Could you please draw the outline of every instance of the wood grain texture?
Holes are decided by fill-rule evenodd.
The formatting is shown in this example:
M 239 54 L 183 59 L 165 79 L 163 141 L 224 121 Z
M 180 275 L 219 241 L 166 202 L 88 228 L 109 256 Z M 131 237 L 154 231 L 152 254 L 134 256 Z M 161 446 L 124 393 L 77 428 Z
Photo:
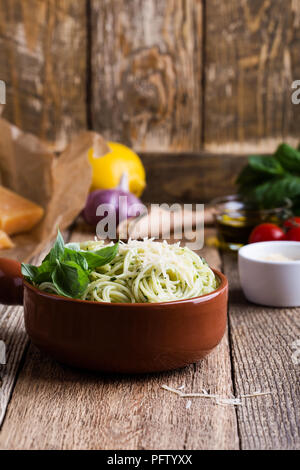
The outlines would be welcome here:
M 201 143 L 201 120 L 202 104 L 201 88 L 202 66 L 202 0 L 167 0 L 163 2 L 159 0 L 105 0 L 101 1 L 91 0 L 92 60 L 92 126 L 108 139 L 121 141 L 132 146 L 138 150 L 165 151 L 198 150 Z
M 185 390 L 197 392 L 204 388 L 212 392 L 229 396 L 232 392 L 232 384 L 228 341 L 226 335 L 221 343 L 209 357 L 199 363 L 177 371 L 162 374 L 138 376 L 114 376 L 82 372 L 59 365 L 31 346 L 27 355 L 14 392 L 0 436 L 0 448 L 5 449 L 181 449 L 238 449 L 238 438 L 235 409 L 230 406 L 217 406 L 208 400 L 192 399 L 191 409 L 186 409 L 186 399 L 182 399 L 161 389 L 161 385 L 167 384 L 175 387 L 185 385 Z M 220 267 L 220 259 L 215 249 L 207 248 L 204 253 L 210 263 L 216 267 Z M 86 239 L 88 234 L 74 232 L 72 240 Z
M 6 351 L 6 365 L 0 365 L 0 428 L 4 419 L 7 408 L 15 382 L 19 366 L 25 349 L 28 342 L 28 338 L 25 331 L 23 319 L 23 307 L 8 307 L 0 306 L 0 339 L 5 343 Z
M 277 143 L 284 139 L 295 145 L 299 139 L 300 108 L 291 102 L 292 82 L 300 76 L 299 54 L 300 46 L 300 0 L 233 0 L 229 2 L 223 2 L 219 0 L 210 0 L 206 2 L 205 81 L 205 149 L 213 151 L 250 151 L 257 145 L 265 152 L 274 151 Z
M 224 270 L 229 279 L 230 287 L 230 341 L 232 349 L 232 360 L 235 394 L 239 395 L 259 390 L 272 392 L 272 396 L 248 399 L 243 407 L 238 407 L 237 412 L 240 441 L 242 449 L 300 449 L 300 422 L 299 365 L 293 364 L 292 357 L 293 350 L 292 343 L 300 337 L 300 308 L 281 309 L 263 307 L 248 303 L 241 292 L 238 277 L 236 258 L 232 255 L 223 255 Z
M 23 307 L 17 306 L 6 306 L 0 305 L 0 340 L 4 341 L 6 348 L 6 365 L 0 365 L 0 429 L 3 422 L 7 408 L 13 389 L 17 376 L 18 370 L 20 366 L 24 352 L 28 343 L 28 338 L 25 330 L 23 318 Z M 31 263 L 36 264 L 40 263 L 49 250 L 49 244 L 44 251 L 33 259 Z
M 143 195 L 143 201 L 151 203 L 172 203 L 176 202 L 187 203 L 200 203 L 210 201 L 212 198 L 236 193 L 237 189 L 235 181 L 242 167 L 246 164 L 247 160 L 245 156 L 241 155 L 233 156 L 229 154 L 210 154 L 204 153 L 183 153 L 179 154 L 153 153 L 142 153 L 141 157 L 146 170 L 147 180 L 147 186 Z
M 76 2 L 69 0 L 61 2 L 54 0 L 10 0 L 0 2 L 0 61 L 1 79 L 7 83 L 7 103 L 3 109 L 3 116 L 24 130 L 31 132 L 39 137 L 48 141 L 55 150 L 62 150 L 66 144 L 71 135 L 86 127 L 86 20 L 85 1 Z

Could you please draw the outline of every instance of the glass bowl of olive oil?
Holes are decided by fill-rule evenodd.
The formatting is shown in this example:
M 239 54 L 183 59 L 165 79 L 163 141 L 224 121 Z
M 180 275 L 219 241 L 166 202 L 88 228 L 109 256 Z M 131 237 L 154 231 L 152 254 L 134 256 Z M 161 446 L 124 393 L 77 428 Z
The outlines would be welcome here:
M 284 221 L 292 215 L 291 209 L 292 203 L 288 198 L 283 206 L 270 209 L 266 209 L 260 208 L 252 203 L 248 202 L 238 195 L 231 195 L 213 199 L 210 204 L 213 210 L 219 245 L 221 249 L 232 251 L 236 251 L 248 242 L 250 234 L 254 227 L 262 223 L 273 223 L 278 225 L 282 225 Z

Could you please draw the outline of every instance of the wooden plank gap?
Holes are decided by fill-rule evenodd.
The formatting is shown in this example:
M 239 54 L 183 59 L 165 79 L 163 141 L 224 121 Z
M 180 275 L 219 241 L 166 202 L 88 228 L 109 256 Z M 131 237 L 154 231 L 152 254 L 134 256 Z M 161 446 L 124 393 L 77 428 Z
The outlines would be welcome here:
M 201 71 L 202 75 L 201 79 L 202 97 L 202 105 L 200 111 L 201 118 L 200 119 L 201 127 L 200 144 L 200 148 L 203 149 L 205 145 L 205 134 L 206 128 L 205 124 L 206 110 L 206 101 L 205 97 L 206 91 L 206 46 L 207 24 L 206 13 L 207 9 L 206 0 L 202 0 L 202 69 Z
M 93 124 L 92 107 L 93 83 L 92 60 L 92 42 L 93 38 L 92 29 L 92 7 L 91 0 L 86 0 L 86 117 L 87 127 L 90 131 L 94 129 Z

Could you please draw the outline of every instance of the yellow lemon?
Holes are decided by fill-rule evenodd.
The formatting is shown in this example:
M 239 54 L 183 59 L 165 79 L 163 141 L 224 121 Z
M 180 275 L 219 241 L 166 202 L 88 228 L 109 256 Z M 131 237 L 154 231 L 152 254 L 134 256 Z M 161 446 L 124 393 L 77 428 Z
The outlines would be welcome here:
M 145 179 L 145 170 L 141 161 L 137 154 L 124 145 L 114 142 L 107 142 L 108 145 L 111 151 L 105 155 L 97 158 L 92 148 L 90 149 L 88 157 L 93 169 L 92 182 L 91 190 L 102 189 L 111 189 L 117 187 L 124 172 L 128 174 L 129 191 L 138 197 L 141 195 L 146 184 Z

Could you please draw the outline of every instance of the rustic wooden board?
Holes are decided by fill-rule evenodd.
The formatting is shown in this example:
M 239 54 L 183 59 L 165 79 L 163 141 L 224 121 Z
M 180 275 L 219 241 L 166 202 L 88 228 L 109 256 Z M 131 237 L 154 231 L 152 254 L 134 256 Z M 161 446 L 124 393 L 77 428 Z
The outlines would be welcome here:
M 172 203 L 176 202 L 191 203 L 201 203 L 210 201 L 213 197 L 222 196 L 229 194 L 235 194 L 237 190 L 235 183 L 238 174 L 242 167 L 246 164 L 247 160 L 245 156 L 239 155 L 233 156 L 229 154 L 209 154 L 204 152 L 200 153 L 181 153 L 181 155 L 161 153 L 151 153 L 142 153 L 141 157 L 146 170 L 147 180 L 147 186 L 143 196 L 143 201 L 157 203 Z
M 254 148 L 268 152 L 274 150 L 278 142 L 284 139 L 292 143 L 299 142 L 300 108 L 291 102 L 292 82 L 300 76 L 299 54 L 300 46 L 300 0 L 234 0 L 227 2 L 216 0 L 208 0 L 206 4 L 205 22 L 206 26 L 205 45 L 205 148 L 212 151 L 247 151 Z
M 163 2 L 159 0 L 133 0 L 129 2 L 124 0 L 91 0 L 91 14 L 92 114 L 92 126 L 110 140 L 118 140 L 133 146 L 138 150 L 167 151 L 198 150 L 201 144 L 202 110 L 202 0 L 167 0 Z
M 217 406 L 210 401 L 194 398 L 190 409 L 186 409 L 187 400 L 178 397 L 162 389 L 160 385 L 167 384 L 175 387 L 185 385 L 185 391 L 199 392 L 203 388 L 228 397 L 233 391 L 232 386 L 229 348 L 226 334 L 222 342 L 207 359 L 178 371 L 162 374 L 139 376 L 114 376 L 81 372 L 59 365 L 31 346 L 19 376 L 0 436 L 0 447 L 4 449 L 234 449 L 238 448 L 238 436 L 235 409 L 231 406 Z M 220 267 L 220 259 L 215 249 L 207 247 L 204 254 L 213 266 Z M 87 234 L 73 233 L 72 240 L 87 239 Z
M 232 361 L 235 394 L 239 395 L 255 391 L 272 391 L 272 396 L 260 397 L 249 399 L 245 402 L 245 406 L 237 408 L 238 424 L 241 449 L 299 449 L 300 445 L 299 366 L 293 363 L 292 358 L 293 351 L 292 342 L 300 338 L 300 308 L 283 309 L 263 307 L 248 303 L 241 292 L 239 282 L 235 256 L 229 255 L 223 255 L 224 270 L 229 279 L 230 287 L 230 340 L 232 351 Z
M 0 365 L 0 428 L 4 419 L 7 407 L 10 399 L 24 351 L 28 343 L 28 339 L 24 329 L 23 316 L 23 307 L 8 307 L 0 306 L 0 340 L 5 343 L 6 351 L 6 365 Z
M 13 389 L 17 376 L 18 370 L 20 366 L 24 352 L 28 343 L 28 338 L 24 328 L 23 313 L 23 307 L 17 306 L 6 306 L 0 305 L 0 340 L 4 341 L 6 348 L 6 365 L 0 365 L 0 429 L 4 419 L 7 408 Z M 49 245 L 48 247 L 39 255 L 32 260 L 33 264 L 39 264 L 49 249 Z
M 1 79 L 7 83 L 7 103 L 3 110 L 3 116 L 24 130 L 28 131 L 50 142 L 57 151 L 63 149 L 71 135 L 86 127 L 86 7 L 84 1 L 75 2 L 70 0 L 59 2 L 52 0 L 9 0 L 0 3 L 0 61 Z

